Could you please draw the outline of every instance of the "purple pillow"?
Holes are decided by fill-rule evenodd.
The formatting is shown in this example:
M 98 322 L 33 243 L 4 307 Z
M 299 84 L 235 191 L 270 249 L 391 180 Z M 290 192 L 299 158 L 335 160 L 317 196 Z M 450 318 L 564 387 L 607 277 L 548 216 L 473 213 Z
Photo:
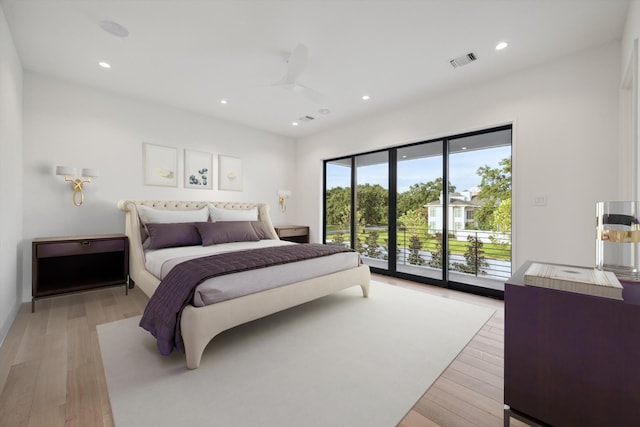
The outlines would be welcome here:
M 235 221 L 230 222 L 199 222 L 195 223 L 201 237 L 203 246 L 207 246 L 215 244 L 235 242 L 252 241 L 260 241 L 259 237 L 249 221 Z
M 253 228 L 260 240 L 265 239 L 272 239 L 273 237 L 270 231 L 267 227 L 264 222 L 260 221 L 252 221 L 251 224 Z
M 150 223 L 146 224 L 147 229 L 149 236 L 149 249 L 156 249 L 172 247 L 188 246 L 201 245 L 202 241 L 196 225 L 192 223 Z

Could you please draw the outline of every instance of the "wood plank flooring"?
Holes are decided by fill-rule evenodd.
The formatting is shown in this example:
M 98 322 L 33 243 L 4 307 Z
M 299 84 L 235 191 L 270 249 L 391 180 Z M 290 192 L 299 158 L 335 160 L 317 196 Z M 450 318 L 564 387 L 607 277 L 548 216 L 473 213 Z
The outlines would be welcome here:
M 96 325 L 138 315 L 143 311 L 147 298 L 140 290 L 132 289 L 126 297 L 122 286 L 41 300 L 36 303 L 36 313 L 30 313 L 30 303 L 24 303 L 0 350 L 0 427 L 112 427 L 113 422 L 96 329 Z M 496 312 L 435 383 L 429 388 L 397 427 L 502 426 L 504 319 L 503 302 L 435 287 L 420 285 L 407 281 L 374 275 L 374 280 L 396 286 L 406 287 L 448 298 L 494 308 Z M 513 419 L 510 425 L 517 427 L 526 425 Z

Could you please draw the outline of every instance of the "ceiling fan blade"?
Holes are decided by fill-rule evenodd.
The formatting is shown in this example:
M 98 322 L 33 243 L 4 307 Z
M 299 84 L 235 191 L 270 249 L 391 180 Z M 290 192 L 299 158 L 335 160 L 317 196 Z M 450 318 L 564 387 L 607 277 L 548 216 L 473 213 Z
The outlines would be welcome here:
M 309 87 L 296 83 L 292 88 L 294 92 L 299 92 L 314 104 L 321 105 L 325 104 L 325 97 L 319 92 Z
M 288 66 L 287 73 L 283 81 L 286 84 L 294 84 L 298 78 L 304 70 L 306 66 L 308 58 L 308 51 L 307 47 L 303 44 L 298 44 L 293 50 L 288 59 Z

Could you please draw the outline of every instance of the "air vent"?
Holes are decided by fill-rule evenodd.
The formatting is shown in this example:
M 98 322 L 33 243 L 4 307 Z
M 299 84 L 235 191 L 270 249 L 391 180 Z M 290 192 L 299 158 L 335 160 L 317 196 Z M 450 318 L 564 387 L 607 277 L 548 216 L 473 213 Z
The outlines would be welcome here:
M 450 64 L 455 68 L 466 65 L 472 62 L 477 60 L 477 56 L 473 51 L 462 56 L 450 60 Z
M 315 119 L 314 117 L 307 115 L 306 116 L 300 117 L 298 121 L 301 122 L 309 122 Z

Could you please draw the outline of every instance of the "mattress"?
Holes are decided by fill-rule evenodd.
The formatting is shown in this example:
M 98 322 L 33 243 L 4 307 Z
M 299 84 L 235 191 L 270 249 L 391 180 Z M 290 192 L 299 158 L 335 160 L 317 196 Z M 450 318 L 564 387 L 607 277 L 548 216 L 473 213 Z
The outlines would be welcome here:
M 206 280 L 197 287 L 194 296 L 193 305 L 199 307 L 286 285 L 324 275 L 357 267 L 360 262 L 358 252 L 345 252 L 323 257 L 269 267 L 216 277 Z M 206 246 L 195 246 L 149 250 L 145 251 L 145 263 L 147 270 L 160 279 L 164 278 L 173 267 L 181 262 L 195 258 L 227 252 L 238 251 L 256 248 L 286 245 L 295 245 L 295 243 L 279 240 L 263 240 L 256 242 L 237 242 Z

